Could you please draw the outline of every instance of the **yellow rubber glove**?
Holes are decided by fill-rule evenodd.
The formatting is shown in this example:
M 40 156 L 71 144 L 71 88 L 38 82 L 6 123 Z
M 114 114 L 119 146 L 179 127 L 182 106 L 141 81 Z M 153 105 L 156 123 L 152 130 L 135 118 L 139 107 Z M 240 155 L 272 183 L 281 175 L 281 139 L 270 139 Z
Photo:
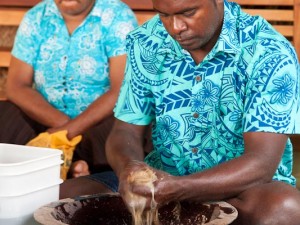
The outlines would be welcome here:
M 41 147 L 45 147 L 50 148 L 59 149 L 63 151 L 62 160 L 64 161 L 61 167 L 60 177 L 64 180 L 67 178 L 67 174 L 70 168 L 72 162 L 73 154 L 74 151 L 77 144 L 81 141 L 82 137 L 83 136 L 79 135 L 71 139 L 70 141 L 67 137 L 67 132 L 66 130 L 62 130 L 54 133 L 49 134 L 48 132 L 41 133 L 36 137 L 27 143 L 26 145 L 30 146 Z

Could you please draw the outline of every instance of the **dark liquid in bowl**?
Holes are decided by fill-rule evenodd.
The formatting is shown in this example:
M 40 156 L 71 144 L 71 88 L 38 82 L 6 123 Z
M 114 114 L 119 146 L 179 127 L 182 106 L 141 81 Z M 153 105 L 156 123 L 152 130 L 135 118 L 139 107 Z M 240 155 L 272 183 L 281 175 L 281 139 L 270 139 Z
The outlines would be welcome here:
M 54 211 L 52 212 L 52 216 L 57 220 L 67 224 L 76 225 L 132 225 L 132 217 L 125 205 L 122 199 L 119 195 L 99 195 L 92 197 L 82 198 L 70 203 L 64 203 L 55 207 Z M 159 209 L 159 220 L 161 225 L 197 225 L 204 221 L 208 222 L 212 219 L 217 217 L 220 212 L 220 208 L 218 204 L 209 204 L 182 202 L 180 204 L 176 203 L 171 203 L 160 208 Z M 227 209 L 227 214 L 233 213 L 232 209 L 223 207 L 224 213 Z

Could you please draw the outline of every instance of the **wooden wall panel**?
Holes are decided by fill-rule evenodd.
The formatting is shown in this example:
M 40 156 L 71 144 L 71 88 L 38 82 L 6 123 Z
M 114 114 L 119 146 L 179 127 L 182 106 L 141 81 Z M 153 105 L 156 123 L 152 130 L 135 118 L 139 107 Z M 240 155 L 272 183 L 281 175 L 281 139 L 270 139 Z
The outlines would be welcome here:
M 41 1 L 42 0 L 0 0 L 0 6 L 18 6 L 27 7 L 31 7 Z
M 152 0 L 121 0 L 130 6 L 133 10 L 151 10 L 153 9 Z

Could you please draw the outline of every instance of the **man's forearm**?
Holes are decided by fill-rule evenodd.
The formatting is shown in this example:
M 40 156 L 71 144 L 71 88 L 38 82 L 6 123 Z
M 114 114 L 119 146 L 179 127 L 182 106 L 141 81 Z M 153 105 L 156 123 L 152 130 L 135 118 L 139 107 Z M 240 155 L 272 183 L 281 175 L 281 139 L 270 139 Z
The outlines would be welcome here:
M 106 143 L 106 151 L 107 159 L 110 165 L 118 176 L 126 166 L 129 162 L 134 160 L 143 161 L 144 157 L 142 138 L 132 135 L 130 131 L 118 130 L 116 132 L 115 128 L 111 133 Z
M 258 161 L 256 156 L 250 156 L 245 155 L 219 165 L 213 168 L 197 173 L 181 177 L 181 178 L 182 190 L 181 200 L 186 199 L 191 199 L 201 201 L 206 201 L 223 200 L 235 196 L 251 187 L 253 187 L 258 184 L 270 182 L 275 171 L 274 167 L 260 161 Z

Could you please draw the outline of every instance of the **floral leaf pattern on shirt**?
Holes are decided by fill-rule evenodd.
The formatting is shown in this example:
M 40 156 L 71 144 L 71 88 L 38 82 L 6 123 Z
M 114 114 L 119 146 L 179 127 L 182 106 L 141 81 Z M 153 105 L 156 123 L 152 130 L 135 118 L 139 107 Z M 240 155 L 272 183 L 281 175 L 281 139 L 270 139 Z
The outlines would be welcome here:
M 161 118 L 159 119 L 156 126 L 157 126 L 157 129 L 162 140 L 162 141 L 166 141 L 169 139 L 174 139 L 178 137 L 179 136 L 178 127 L 179 129 L 179 124 L 178 122 L 173 120 L 171 117 L 167 116 L 163 118 Z
M 293 96 L 294 93 L 293 92 L 295 84 L 295 83 L 288 74 L 286 74 L 281 78 L 275 79 L 273 82 L 274 86 L 275 84 L 275 89 L 271 98 L 271 103 L 273 104 L 277 102 L 284 105 L 288 103 Z

